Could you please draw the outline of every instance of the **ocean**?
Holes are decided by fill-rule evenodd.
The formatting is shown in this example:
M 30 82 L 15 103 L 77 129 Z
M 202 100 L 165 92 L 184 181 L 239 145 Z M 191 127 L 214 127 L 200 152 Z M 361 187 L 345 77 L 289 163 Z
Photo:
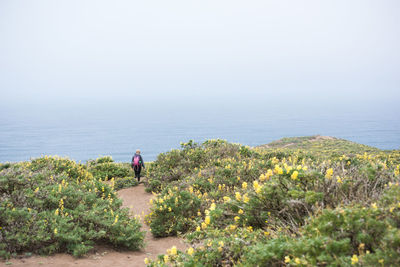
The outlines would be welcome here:
M 219 138 L 232 142 L 252 146 L 264 144 L 285 137 L 317 135 L 324 135 L 337 137 L 383 149 L 400 149 L 400 117 L 393 113 L 369 113 L 348 112 L 336 113 L 310 112 L 309 114 L 281 109 L 276 111 L 252 111 L 240 110 L 225 112 L 221 110 L 206 110 L 206 112 L 185 110 L 151 112 L 144 109 L 139 117 L 133 112 L 92 114 L 94 113 L 76 112 L 69 114 L 64 113 L 57 114 L 56 110 L 45 115 L 40 114 L 23 116 L 10 113 L 1 115 L 0 126 L 0 162 L 11 162 L 24 161 L 45 155 L 56 155 L 83 162 L 105 155 L 111 155 L 116 162 L 128 162 L 137 148 L 141 149 L 144 161 L 152 161 L 156 159 L 158 154 L 180 147 L 180 142 L 186 142 L 192 139 L 197 142 Z

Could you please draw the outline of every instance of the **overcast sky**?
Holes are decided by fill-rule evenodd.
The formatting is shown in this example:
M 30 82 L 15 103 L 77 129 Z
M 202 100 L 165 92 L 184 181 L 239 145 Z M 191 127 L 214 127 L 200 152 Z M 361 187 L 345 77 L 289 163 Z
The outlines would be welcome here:
M 400 1 L 396 0 L 336 0 L 250 1 L 219 0 L 103 1 L 72 1 L 30 1 L 0 0 L 0 69 L 1 111 L 10 113 L 25 109 L 38 110 L 48 107 L 55 109 L 68 106 L 85 107 L 107 106 L 113 108 L 133 104 L 149 108 L 172 106 L 179 108 L 214 105 L 250 107 L 254 105 L 299 105 L 303 108 L 315 105 L 322 107 L 333 106 L 340 108 L 373 106 L 377 110 L 400 111 L 396 104 L 400 98 Z

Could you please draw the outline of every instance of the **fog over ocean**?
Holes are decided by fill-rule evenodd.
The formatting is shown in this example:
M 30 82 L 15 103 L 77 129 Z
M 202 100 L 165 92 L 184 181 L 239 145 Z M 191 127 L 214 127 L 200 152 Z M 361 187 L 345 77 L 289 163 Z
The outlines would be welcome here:
M 283 137 L 315 135 L 317 134 L 333 136 L 384 149 L 400 149 L 400 118 L 394 114 L 336 113 L 317 113 L 313 114 L 289 113 L 282 106 L 282 110 L 264 112 L 245 109 L 228 112 L 206 109 L 202 112 L 190 110 L 153 112 L 145 109 L 141 110 L 141 116 L 136 118 L 134 109 L 130 112 L 126 111 L 118 114 L 110 114 L 99 116 L 76 112 L 75 115 L 57 114 L 54 110 L 48 117 L 27 115 L 18 117 L 2 116 L 0 124 L 0 162 L 11 162 L 27 160 L 44 155 L 54 155 L 65 156 L 78 161 L 84 161 L 104 155 L 111 155 L 116 162 L 128 162 L 136 148 L 140 148 L 145 161 L 154 161 L 158 154 L 180 147 L 180 142 L 186 142 L 191 139 L 201 142 L 207 139 L 219 138 L 251 146 L 261 145 Z
M 309 0 L 296 1 L 264 0 L 241 1 L 237 0 L 170 1 L 88 0 L 53 1 L 1 0 L 0 8 L 0 162 L 26 160 L 43 155 L 61 155 L 79 161 L 110 155 L 117 161 L 129 161 L 135 149 L 140 148 L 146 161 L 154 160 L 158 154 L 179 147 L 180 143 L 192 139 L 199 142 L 212 138 L 219 138 L 252 146 L 264 144 L 284 137 L 318 135 L 329 135 L 384 149 L 400 149 L 400 21 L 398 0 L 339 0 L 331 1 Z

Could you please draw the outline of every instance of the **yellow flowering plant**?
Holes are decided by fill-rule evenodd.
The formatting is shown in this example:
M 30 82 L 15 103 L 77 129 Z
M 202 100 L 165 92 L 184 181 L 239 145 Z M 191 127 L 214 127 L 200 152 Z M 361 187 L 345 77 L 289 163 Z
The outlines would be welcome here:
M 182 149 L 164 153 L 155 161 L 149 175 L 148 190 L 164 195 L 172 188 L 177 186 L 180 192 L 172 190 L 172 198 L 177 196 L 181 192 L 186 192 L 191 195 L 190 201 L 198 201 L 191 215 L 172 211 L 176 216 L 166 220 L 165 214 L 159 213 L 152 219 L 159 219 L 158 223 L 150 226 L 155 229 L 166 222 L 189 223 L 182 231 L 176 231 L 177 235 L 183 233 L 194 249 L 168 258 L 171 265 L 249 265 L 282 266 L 288 259 L 292 265 L 314 266 L 320 263 L 320 258 L 324 264 L 351 265 L 351 256 L 357 253 L 359 262 L 364 262 L 367 257 L 373 262 L 381 260 L 394 264 L 396 259 L 383 252 L 385 258 L 374 253 L 360 255 L 358 251 L 360 242 L 371 247 L 380 243 L 375 240 L 374 244 L 366 242 L 371 236 L 388 237 L 390 230 L 395 238 L 397 227 L 388 227 L 389 221 L 379 224 L 377 218 L 385 212 L 394 218 L 400 208 L 400 204 L 393 200 L 385 209 L 380 208 L 380 200 L 390 188 L 392 191 L 398 181 L 397 167 L 400 162 L 400 152 L 382 152 L 376 149 L 337 139 L 308 138 L 288 139 L 272 144 L 267 147 L 251 148 L 221 140 L 209 140 L 200 145 L 190 142 L 183 145 Z M 348 244 L 346 238 L 339 237 L 340 229 L 325 231 L 329 221 L 334 219 L 329 216 L 339 216 L 343 227 L 355 227 L 357 234 L 365 232 L 367 236 L 357 235 L 353 239 L 360 238 L 357 244 Z M 367 223 L 368 227 L 375 232 L 368 232 L 360 225 L 354 224 L 360 216 L 365 219 L 372 218 L 371 224 Z M 351 205 L 357 204 L 362 205 L 361 210 Z M 311 250 L 316 252 L 314 256 L 306 254 Z M 340 207 L 349 207 L 348 212 Z M 160 204 L 153 202 L 154 207 Z M 397 242 L 389 238 L 393 244 Z
M 144 232 L 140 231 L 141 226 L 138 220 L 130 218 L 128 210 L 122 208 L 122 203 L 113 188 L 106 184 L 100 179 L 95 177 L 88 171 L 87 166 L 65 158 L 44 156 L 28 162 L 15 163 L 6 168 L 0 169 L 0 193 L 2 197 L 0 201 L 0 226 L 6 235 L 0 234 L 0 257 L 7 258 L 13 253 L 27 252 L 42 254 L 50 254 L 58 252 L 66 252 L 76 256 L 81 256 L 91 250 L 96 242 L 102 242 L 132 250 L 138 250 L 143 246 Z

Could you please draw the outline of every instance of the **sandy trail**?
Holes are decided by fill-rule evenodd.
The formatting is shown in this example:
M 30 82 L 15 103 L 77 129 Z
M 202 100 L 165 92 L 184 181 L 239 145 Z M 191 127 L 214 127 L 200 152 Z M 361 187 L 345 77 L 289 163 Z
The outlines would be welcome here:
M 150 259 L 155 259 L 158 254 L 166 253 L 166 250 L 175 245 L 178 249 L 183 250 L 187 247 L 182 239 L 176 237 L 158 238 L 153 237 L 148 226 L 143 222 L 144 215 L 149 213 L 150 209 L 149 202 L 153 195 L 145 192 L 145 188 L 143 184 L 139 184 L 138 186 L 118 191 L 118 195 L 123 201 L 123 206 L 130 208 L 133 214 L 139 215 L 142 225 L 142 229 L 146 231 L 145 242 L 145 247 L 140 251 L 133 252 L 129 251 L 117 251 L 109 247 L 97 247 L 95 253 L 90 254 L 85 257 L 77 259 L 67 254 L 58 254 L 46 257 L 34 256 L 27 258 L 10 260 L 11 265 L 6 265 L 4 261 L 0 261 L 0 266 L 62 266 L 94 266 L 98 267 L 113 266 L 145 266 L 144 261 L 146 257 Z

